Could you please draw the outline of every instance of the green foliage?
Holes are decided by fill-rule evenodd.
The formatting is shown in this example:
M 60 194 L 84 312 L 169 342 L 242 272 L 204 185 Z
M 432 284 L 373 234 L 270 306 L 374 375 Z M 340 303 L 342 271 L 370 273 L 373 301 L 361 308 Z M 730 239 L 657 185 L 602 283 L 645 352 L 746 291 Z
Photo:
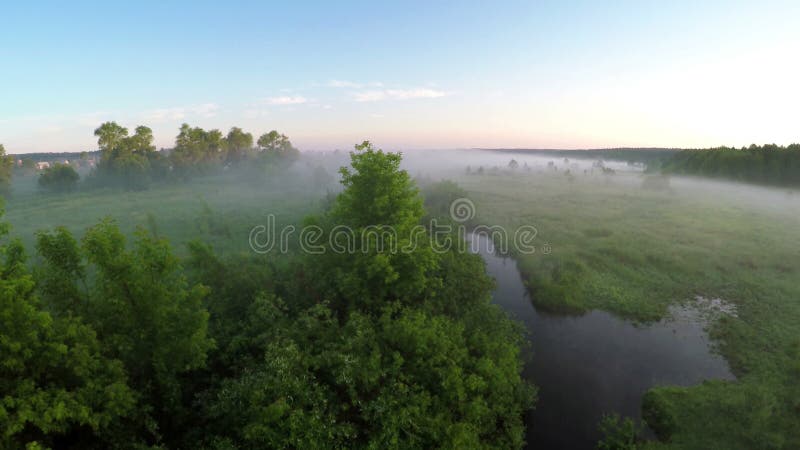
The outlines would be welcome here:
M 418 194 L 418 190 L 406 171 L 398 169 L 402 158 L 399 153 L 385 153 L 381 150 L 374 148 L 370 142 L 366 141 L 355 146 L 355 151 L 351 153 L 351 168 L 343 167 L 339 170 L 342 177 L 341 182 L 345 189 L 338 197 L 332 212 L 333 217 L 341 224 L 358 228 L 374 225 L 388 225 L 407 230 L 418 224 L 424 213 L 422 200 Z
M 262 135 L 258 140 L 258 149 L 253 148 L 253 135 L 233 126 L 225 137 L 216 129 L 207 131 L 198 127 L 192 128 L 187 124 L 183 124 L 170 157 L 174 169 L 179 176 L 184 178 L 212 171 L 222 167 L 246 170 L 257 178 L 263 178 L 267 169 L 273 166 L 285 166 L 299 158 L 299 151 L 293 147 L 287 137 L 275 131 Z
M 400 300 L 407 304 L 422 302 L 427 290 L 439 283 L 432 275 L 436 265 L 436 257 L 425 230 L 420 223 L 424 213 L 423 204 L 417 188 L 406 171 L 399 169 L 401 155 L 375 149 L 368 141 L 356 146 L 356 151 L 351 153 L 351 168 L 341 168 L 342 182 L 345 188 L 336 199 L 328 215 L 319 224 L 324 234 L 325 251 L 310 262 L 318 292 L 323 292 L 335 310 L 345 312 L 354 308 L 379 309 L 383 301 Z M 313 219 L 307 224 L 314 225 Z
M 466 253 L 454 249 L 438 255 L 438 264 L 433 276 L 439 282 L 428 291 L 428 301 L 422 306 L 433 313 L 442 314 L 453 317 L 465 317 L 471 312 L 477 310 L 484 310 L 490 299 L 490 293 L 495 286 L 494 280 L 485 274 L 485 268 L 483 259 L 477 255 Z M 458 239 L 463 237 L 453 235 L 450 239 Z
M 253 144 L 253 137 L 251 133 L 246 133 L 240 128 L 236 127 L 232 127 L 227 135 L 225 139 L 225 143 L 227 150 L 227 161 L 233 163 L 237 163 L 247 159 L 251 156 Z
M 178 176 L 187 176 L 199 172 L 206 171 L 225 160 L 226 148 L 223 135 L 220 131 L 215 129 L 207 131 L 197 127 L 192 128 L 184 122 L 181 127 L 175 142 L 175 146 L 169 157 Z
M 385 244 L 370 236 L 351 254 L 241 255 L 232 251 L 231 237 L 249 229 L 258 217 L 230 218 L 225 208 L 232 198 L 244 198 L 261 207 L 268 198 L 275 210 L 292 212 L 299 200 L 285 201 L 283 191 L 272 198 L 260 190 L 232 193 L 216 184 L 204 188 L 198 181 L 161 187 L 158 192 L 76 193 L 69 201 L 106 212 L 119 210 L 118 203 L 143 205 L 144 211 L 122 222 L 148 222 L 151 229 L 177 239 L 196 227 L 194 221 L 176 221 L 175 216 L 195 217 L 201 211 L 201 235 L 227 247 L 224 256 L 214 251 L 208 242 L 189 244 L 189 271 L 185 273 L 165 241 L 138 228 L 131 246 L 117 224 L 108 218 L 89 228 L 80 240 L 71 234 L 84 224 L 64 215 L 65 226 L 35 236 L 39 259 L 25 286 L 36 306 L 53 324 L 78 324 L 97 364 L 72 377 L 39 377 L 50 386 L 69 383 L 69 393 L 84 374 L 94 381 L 92 395 L 58 426 L 43 422 L 18 428 L 0 447 L 34 446 L 60 448 L 521 448 L 524 436 L 523 413 L 531 404 L 535 392 L 520 378 L 522 333 L 490 299 L 492 283 L 479 256 L 456 252 L 434 253 L 426 230 L 418 225 L 425 214 L 420 194 L 406 172 L 399 170 L 400 155 L 382 153 L 365 143 L 353 155 L 353 166 L 345 171 L 345 193 L 336 199 L 330 212 L 314 220 L 327 231 L 345 224 L 361 234 L 380 224 L 407 232 L 419 230 L 417 249 L 405 253 L 388 251 L 410 243 L 413 235 L 400 233 Z M 108 149 L 124 147 L 130 138 L 116 127 L 106 126 L 102 141 Z M 9 266 L 22 268 L 23 252 L 20 245 L 8 246 Z M 18 202 L 19 214 L 39 224 L 30 206 Z M 49 212 L 59 205 L 44 198 L 37 206 Z M 66 371 L 42 365 L 41 374 L 62 374 Z M 195 198 L 199 192 L 214 199 L 207 204 Z M 289 180 L 280 186 L 288 190 L 300 183 Z M 63 364 L 48 353 L 48 364 Z M 156 202 L 162 210 L 145 214 Z M 60 408 L 59 403 L 44 401 L 43 406 Z M 218 153 L 212 165 L 228 159 Z M 29 375 L 13 373 L 12 381 Z
M 52 233 L 42 232 L 37 233 L 36 251 L 44 260 L 35 270 L 37 285 L 44 299 L 49 302 L 49 309 L 62 316 L 73 314 L 84 315 L 88 309 L 86 302 L 88 295 L 87 289 L 86 268 L 77 242 L 69 231 L 63 227 L 58 227 Z
M 642 431 L 630 417 L 622 418 L 617 414 L 603 415 L 598 427 L 603 437 L 598 443 L 598 450 L 636 450 L 641 448 L 639 436 Z
M 279 303 L 279 299 L 275 298 L 275 270 L 270 263 L 259 257 L 232 256 L 224 259 L 215 254 L 210 246 L 194 240 L 188 245 L 190 253 L 189 264 L 193 277 L 208 287 L 212 293 L 206 299 L 207 308 L 210 314 L 209 333 L 215 341 L 217 349 L 211 356 L 211 366 L 216 374 L 230 376 L 237 370 L 248 366 L 254 360 L 260 360 L 266 347 L 262 333 L 269 333 L 270 324 L 261 323 L 261 300 Z
M 38 182 L 39 186 L 45 189 L 57 192 L 69 192 L 75 189 L 80 177 L 73 167 L 67 164 L 56 163 L 49 167 L 45 168 L 38 178 Z
M 276 161 L 284 164 L 289 163 L 298 159 L 300 155 L 298 150 L 294 148 L 286 135 L 281 134 L 274 130 L 260 136 L 257 142 L 258 147 L 261 154 L 261 158 L 270 162 Z
M 101 153 L 96 175 L 98 178 L 95 182 L 106 185 L 115 185 L 134 190 L 140 190 L 148 187 L 151 180 L 151 163 L 159 159 L 159 155 L 152 144 L 153 138 L 152 130 L 144 125 L 136 127 L 134 135 L 128 136 L 128 129 L 121 126 L 114 122 L 106 122 L 96 129 L 94 133 L 98 138 L 98 143 Z
M 673 387 L 658 387 L 648 392 L 643 402 L 643 415 L 648 424 L 662 441 L 668 443 L 668 448 L 687 449 L 716 447 L 720 448 L 745 449 L 796 448 L 800 438 L 796 433 L 800 419 L 785 395 L 791 395 L 791 387 L 768 384 L 744 383 L 739 384 L 719 381 L 709 381 L 693 388 Z M 703 417 L 702 421 L 693 420 L 697 417 Z
M 0 447 L 7 448 L 54 446 L 57 439 L 72 435 L 80 436 L 83 429 L 101 433 L 113 422 L 131 412 L 135 401 L 134 393 L 129 389 L 121 362 L 104 355 L 94 331 L 79 319 L 71 316 L 54 316 L 43 309 L 34 293 L 35 283 L 27 272 L 19 243 L 12 243 L 0 247 L 3 260 L 0 264 L 0 362 Z
M 0 194 L 8 194 L 10 190 L 11 180 L 14 164 L 13 158 L 6 155 L 6 151 L 3 145 L 0 143 Z
M 109 157 L 111 152 L 113 152 L 122 142 L 128 135 L 128 130 L 125 128 L 112 121 L 103 123 L 94 131 L 94 135 L 98 138 L 98 145 L 104 157 Z
M 443 316 L 431 315 L 421 310 L 388 307 L 375 319 L 355 312 L 342 324 L 325 305 L 317 305 L 300 314 L 291 326 L 275 327 L 261 368 L 225 384 L 211 410 L 230 439 L 246 448 L 521 448 L 523 434 L 522 415 L 531 394 L 519 380 L 518 347 L 505 336 Z M 280 311 L 280 305 L 274 305 L 272 311 Z M 279 316 L 277 322 L 288 322 Z
M 138 126 L 130 137 L 128 130 L 114 122 L 106 122 L 95 130 L 101 154 L 101 158 L 93 177 L 93 184 L 105 186 L 120 186 L 130 190 L 143 190 L 156 180 L 185 179 L 233 168 L 246 171 L 255 178 L 264 180 L 267 169 L 274 167 L 285 167 L 299 158 L 299 151 L 293 147 L 287 136 L 272 131 L 261 136 L 258 141 L 258 149 L 254 148 L 253 135 L 233 126 L 225 136 L 217 129 L 207 130 L 182 123 L 173 148 L 169 153 L 154 151 L 152 130 L 145 126 Z
M 786 147 L 773 144 L 759 146 L 753 145 L 739 149 L 723 147 L 699 150 L 684 150 L 674 154 L 668 159 L 664 161 L 661 170 L 666 173 L 675 173 L 716 177 L 763 184 L 781 186 L 800 186 L 800 144 L 792 144 Z
M 643 417 L 645 421 L 661 441 L 668 442 L 675 431 L 677 427 L 677 415 L 680 412 L 674 409 L 674 405 L 667 402 L 666 393 L 663 389 L 661 390 L 655 389 L 647 392 L 643 399 L 642 405 Z
M 425 209 L 430 217 L 445 218 L 449 217 L 452 203 L 459 198 L 466 198 L 468 193 L 456 183 L 450 180 L 443 180 L 443 181 L 422 185 L 422 191 Z
M 166 241 L 151 237 L 142 230 L 136 232 L 136 243 L 134 250 L 127 250 L 124 237 L 112 221 L 105 220 L 88 230 L 79 249 L 70 233 L 63 229 L 39 234 L 37 246 L 45 263 L 40 269 L 40 290 L 44 299 L 65 317 L 82 316 L 102 337 L 101 343 L 104 354 L 122 361 L 129 376 L 131 385 L 139 395 L 138 416 L 135 420 L 142 426 L 149 429 L 150 439 L 157 440 L 160 428 L 169 433 L 171 424 L 181 413 L 181 376 L 189 371 L 203 367 L 213 343 L 207 336 L 208 313 L 201 303 L 207 289 L 199 285 L 189 286 Z M 92 287 L 80 289 L 87 265 L 94 274 Z
M 306 254 L 304 264 L 297 267 L 298 284 L 275 283 L 267 271 L 260 275 L 240 258 L 230 267 L 214 257 L 206 246 L 193 245 L 193 267 L 212 288 L 210 310 L 221 318 L 213 329 L 220 334 L 225 353 L 244 354 L 247 367 L 218 385 L 204 403 L 213 432 L 200 440 L 214 448 L 522 448 L 524 432 L 523 413 L 531 404 L 534 392 L 521 378 L 521 332 L 490 300 L 491 282 L 479 257 L 455 251 L 434 254 L 423 227 L 418 248 L 405 252 L 391 252 L 391 243 L 407 244 L 409 239 L 399 232 L 381 247 L 376 240 L 356 241 L 354 251 L 339 254 L 329 247 L 325 254 Z M 337 197 L 328 216 L 311 220 L 329 234 L 335 226 L 345 226 L 357 236 L 378 224 L 406 231 L 417 228 L 424 213 L 419 193 L 407 173 L 399 169 L 400 156 L 374 149 L 366 142 L 351 154 L 351 168 L 342 170 L 345 190 Z M 249 274 L 263 281 L 261 292 L 255 295 Z M 283 291 L 296 300 L 285 303 L 276 292 Z M 255 349 L 261 349 L 262 358 L 250 358 Z M 276 280 L 292 277 L 289 271 Z
M 581 282 L 586 271 L 584 264 L 576 260 L 555 257 L 548 260 L 543 270 L 529 274 L 528 288 L 536 299 L 537 305 L 541 310 L 561 314 L 582 314 L 586 308 L 581 304 Z

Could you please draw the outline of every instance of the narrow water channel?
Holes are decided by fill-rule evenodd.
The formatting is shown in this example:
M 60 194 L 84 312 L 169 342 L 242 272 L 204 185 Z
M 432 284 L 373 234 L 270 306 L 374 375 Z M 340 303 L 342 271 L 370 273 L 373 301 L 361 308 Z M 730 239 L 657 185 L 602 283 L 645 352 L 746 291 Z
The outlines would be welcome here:
M 725 360 L 711 351 L 702 320 L 690 311 L 680 310 L 677 319 L 663 321 L 647 326 L 638 326 L 601 311 L 593 311 L 579 317 L 560 316 L 537 312 L 530 299 L 514 260 L 494 255 L 487 236 L 471 235 L 470 239 L 478 242 L 477 251 L 485 260 L 488 272 L 497 282 L 493 300 L 526 326 L 531 342 L 531 353 L 527 359 L 524 376 L 539 387 L 539 398 L 535 410 L 527 416 L 527 440 L 529 449 L 594 449 L 599 436 L 597 425 L 603 414 L 612 412 L 639 419 L 642 395 L 651 387 L 662 384 L 687 386 L 697 384 L 706 379 L 734 379 Z

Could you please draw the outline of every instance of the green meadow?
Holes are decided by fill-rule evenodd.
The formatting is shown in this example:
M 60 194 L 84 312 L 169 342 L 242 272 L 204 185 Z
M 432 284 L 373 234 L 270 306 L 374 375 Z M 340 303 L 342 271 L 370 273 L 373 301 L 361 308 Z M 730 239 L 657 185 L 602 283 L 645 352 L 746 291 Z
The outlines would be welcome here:
M 198 239 L 212 244 L 218 252 L 239 252 L 248 250 L 248 233 L 255 225 L 264 224 L 268 214 L 275 215 L 277 224 L 292 224 L 300 222 L 304 216 L 319 209 L 325 191 L 309 187 L 308 179 L 299 177 L 277 177 L 270 181 L 243 180 L 236 174 L 223 174 L 193 179 L 185 182 L 161 183 L 147 190 L 137 191 L 109 188 L 85 189 L 70 193 L 49 193 L 38 191 L 35 177 L 18 177 L 14 179 L 13 194 L 5 203 L 5 220 L 12 225 L 11 235 L 21 238 L 27 249 L 33 249 L 36 231 L 62 225 L 78 236 L 104 217 L 112 217 L 119 225 L 121 230 L 128 235 L 140 226 L 168 239 L 178 254 L 183 254 L 187 242 Z
M 689 303 L 698 296 L 721 300 L 734 307 L 735 314 L 715 314 L 707 328 L 719 352 L 727 359 L 739 381 L 733 382 L 711 381 L 689 388 L 662 387 L 651 390 L 644 400 L 644 417 L 663 442 L 651 445 L 657 448 L 718 449 L 800 448 L 800 230 L 800 192 L 677 179 L 655 183 L 646 175 L 566 176 L 562 173 L 543 172 L 530 174 L 470 175 L 458 180 L 476 206 L 478 223 L 500 225 L 512 230 L 521 225 L 534 225 L 538 231 L 535 241 L 540 249 L 549 244 L 550 253 L 515 254 L 537 308 L 574 315 L 593 309 L 606 310 L 628 320 L 647 323 L 666 316 L 670 305 Z

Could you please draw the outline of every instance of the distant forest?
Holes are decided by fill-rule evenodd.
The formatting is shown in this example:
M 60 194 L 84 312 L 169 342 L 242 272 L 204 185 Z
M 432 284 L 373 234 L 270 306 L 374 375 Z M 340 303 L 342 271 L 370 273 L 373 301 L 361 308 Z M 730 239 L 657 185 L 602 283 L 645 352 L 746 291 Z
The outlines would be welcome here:
M 561 158 L 594 159 L 602 159 L 612 161 L 620 161 L 632 163 L 638 163 L 649 164 L 655 161 L 662 161 L 681 151 L 680 149 L 660 148 L 622 148 L 567 150 L 561 149 L 507 149 L 500 148 L 496 149 L 481 149 L 479 150 L 496 151 L 507 153 L 513 153 L 528 154 Z
M 93 150 L 95 151 L 77 152 L 44 152 L 20 154 L 9 154 L 15 159 L 19 159 L 23 160 L 28 159 L 36 161 L 44 161 L 48 162 L 64 160 L 70 160 L 79 157 L 84 154 L 88 157 L 97 157 L 101 154 L 99 150 Z
M 662 163 L 661 170 L 665 173 L 671 173 L 723 178 L 740 181 L 779 186 L 800 186 L 800 144 L 792 144 L 788 146 L 780 146 L 773 144 L 759 146 L 753 145 L 739 149 L 726 147 L 697 150 L 683 150 L 672 155 Z
M 485 149 L 491 151 L 568 158 L 599 159 L 645 164 L 649 172 L 703 176 L 752 183 L 776 186 L 800 186 L 800 144 L 781 146 L 774 144 L 767 144 L 760 146 L 754 144 L 743 148 L 722 147 L 702 149 L 630 148 L 571 150 L 537 149 Z

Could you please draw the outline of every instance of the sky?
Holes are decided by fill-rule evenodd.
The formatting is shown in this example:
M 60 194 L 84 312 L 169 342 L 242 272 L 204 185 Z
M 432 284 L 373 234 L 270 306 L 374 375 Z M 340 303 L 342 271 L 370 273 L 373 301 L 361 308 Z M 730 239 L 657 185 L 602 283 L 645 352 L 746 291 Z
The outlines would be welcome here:
M 366 139 L 388 150 L 490 147 L 561 148 L 744 146 L 753 143 L 800 143 L 800 1 L 602 2 L 409 1 L 241 2 L 234 1 L 38 2 L 33 0 L 0 3 L 0 141 L 9 153 L 95 150 L 94 128 L 111 119 L 131 129 L 140 124 L 153 128 L 157 147 L 171 147 L 181 123 L 224 130 L 237 125 L 257 136 L 274 128 L 287 135 L 300 150 L 346 149 Z

